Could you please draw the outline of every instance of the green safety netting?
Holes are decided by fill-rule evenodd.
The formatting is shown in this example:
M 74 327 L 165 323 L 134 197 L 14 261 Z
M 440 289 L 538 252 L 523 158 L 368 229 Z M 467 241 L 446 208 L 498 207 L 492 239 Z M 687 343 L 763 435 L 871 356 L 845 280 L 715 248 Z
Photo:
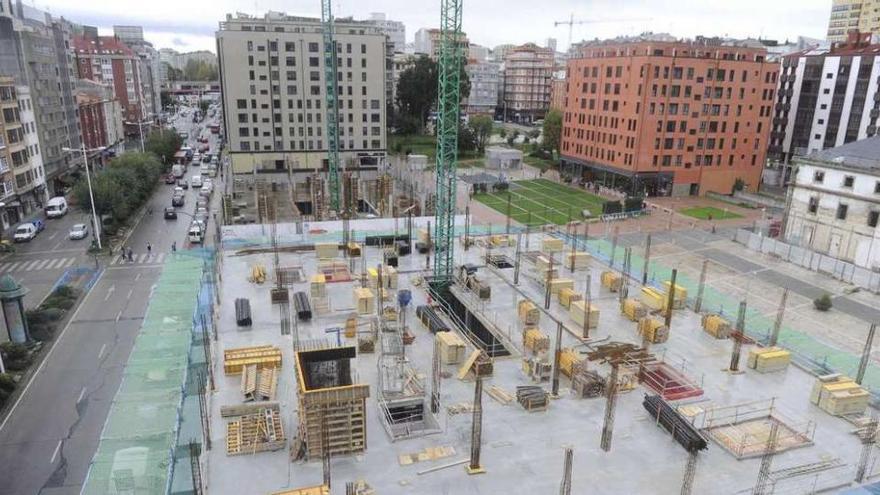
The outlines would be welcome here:
M 794 362 L 814 373 L 821 374 L 837 372 L 852 376 L 857 372 L 860 356 L 839 349 L 791 326 L 782 324 L 778 344 L 791 351 Z M 733 321 L 736 317 L 740 300 L 736 297 L 722 292 L 711 286 L 711 282 L 707 282 L 704 287 L 701 311 L 721 313 Z M 745 319 L 745 327 L 749 336 L 763 342 L 767 341 L 774 325 L 774 319 L 747 308 Z M 622 264 L 626 248 L 619 246 L 613 249 L 613 244 L 605 239 L 591 239 L 587 243 L 587 249 L 597 258 L 607 263 L 611 261 L 613 252 L 614 267 L 619 268 Z M 670 280 L 672 269 L 659 263 L 651 261 L 648 267 L 648 284 L 659 287 L 664 281 Z M 880 367 L 871 361 L 868 366 L 863 383 L 871 391 L 874 396 L 880 398 Z M 687 289 L 689 306 L 693 307 L 700 282 L 678 272 L 675 283 Z M 631 252 L 630 275 L 641 280 L 644 266 L 644 257 Z M 583 237 L 576 240 L 583 249 Z
M 200 306 L 206 261 L 200 258 L 179 254 L 167 261 L 151 296 L 147 313 L 123 373 L 122 382 L 111 406 L 97 451 L 91 463 L 83 494 L 164 494 L 169 491 L 173 458 L 176 447 L 185 387 L 191 362 L 190 357 L 193 342 L 202 340 L 194 331 L 194 315 Z

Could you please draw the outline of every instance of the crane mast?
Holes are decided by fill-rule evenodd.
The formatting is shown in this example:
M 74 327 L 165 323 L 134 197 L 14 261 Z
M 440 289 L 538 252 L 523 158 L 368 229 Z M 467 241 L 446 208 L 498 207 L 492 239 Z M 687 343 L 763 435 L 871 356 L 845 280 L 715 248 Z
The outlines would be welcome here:
M 460 94 L 460 79 L 462 56 L 460 43 L 462 18 L 462 0 L 441 0 L 441 17 L 440 48 L 438 63 L 438 107 L 436 127 L 437 138 L 436 171 L 435 243 L 434 274 L 435 281 L 445 285 L 451 281 L 453 272 L 454 226 L 456 198 L 456 177 L 458 153 L 458 137 Z
M 331 209 L 338 213 L 340 209 L 339 144 L 339 118 L 337 88 L 337 52 L 334 37 L 333 18 L 331 8 L 331 0 L 321 0 L 321 19 L 323 32 L 325 85 L 325 98 L 328 152 L 328 185 Z

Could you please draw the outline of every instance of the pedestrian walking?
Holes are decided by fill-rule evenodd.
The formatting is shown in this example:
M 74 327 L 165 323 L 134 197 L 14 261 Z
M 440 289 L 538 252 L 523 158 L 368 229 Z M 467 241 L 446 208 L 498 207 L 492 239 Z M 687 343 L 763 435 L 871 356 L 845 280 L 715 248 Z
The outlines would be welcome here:
M 148 254 L 149 256 L 151 253 L 151 247 L 152 249 L 151 243 L 148 242 L 147 244 L 147 248 Z
M 176 253 L 177 248 L 176 245 L 176 241 L 173 241 L 171 247 L 172 253 Z
M 130 246 L 127 250 L 128 261 L 131 262 L 133 262 L 133 252 L 131 247 Z

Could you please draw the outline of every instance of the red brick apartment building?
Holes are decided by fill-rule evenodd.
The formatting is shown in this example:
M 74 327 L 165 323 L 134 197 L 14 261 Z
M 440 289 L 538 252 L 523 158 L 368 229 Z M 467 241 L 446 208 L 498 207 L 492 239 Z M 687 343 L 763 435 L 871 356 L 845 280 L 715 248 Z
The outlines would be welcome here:
M 711 191 L 729 194 L 738 178 L 751 190 L 758 188 L 765 161 L 779 64 L 766 62 L 766 49 L 740 46 L 721 40 L 699 39 L 685 42 L 659 42 L 653 41 L 601 42 L 584 46 L 578 56 L 568 62 L 561 153 L 563 169 L 592 181 L 597 181 L 635 195 L 701 195 Z
M 131 122 L 138 122 L 144 119 L 145 113 L 139 70 L 139 58 L 126 44 L 114 37 L 98 36 L 88 33 L 72 38 L 78 77 L 110 85 L 116 98 L 120 102 L 124 120 Z M 137 132 L 136 125 L 133 132 Z

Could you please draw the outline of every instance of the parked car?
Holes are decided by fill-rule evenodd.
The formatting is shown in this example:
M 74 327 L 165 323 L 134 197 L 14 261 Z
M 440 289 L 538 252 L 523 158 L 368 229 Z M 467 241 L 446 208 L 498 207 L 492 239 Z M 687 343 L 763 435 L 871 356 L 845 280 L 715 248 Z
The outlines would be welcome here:
M 203 237 L 203 230 L 196 224 L 192 224 L 188 232 L 188 240 L 192 243 L 202 243 Z
M 74 240 L 80 240 L 86 238 L 88 235 L 88 225 L 80 223 L 72 226 L 69 232 L 69 239 Z
M 13 238 L 15 242 L 28 242 L 35 238 L 41 229 L 38 229 L 36 222 L 29 222 L 19 225 L 15 230 Z
M 198 188 L 202 187 L 203 183 L 202 177 L 199 175 L 196 175 L 192 176 L 190 180 L 191 180 L 193 188 Z
M 212 192 L 212 188 L 208 184 L 204 184 L 200 189 L 199 191 L 199 195 L 206 198 L 210 196 Z
M 170 173 L 165 175 L 165 184 L 170 185 L 176 184 L 176 179 L 174 175 Z
M 176 187 L 175 188 L 173 194 L 178 195 L 185 196 L 185 191 L 183 187 L 179 185 Z
M 179 179 L 177 182 L 177 186 L 182 188 L 182 189 L 186 190 L 189 188 L 189 184 L 187 180 L 185 179 Z
M 59 197 L 54 197 L 48 200 L 45 210 L 46 216 L 49 218 L 59 218 L 64 216 L 68 211 L 68 205 L 64 197 L 58 196 Z
M 177 213 L 174 207 L 166 207 L 164 210 L 164 219 L 169 220 L 176 220 L 177 218 Z
M 196 203 L 196 210 L 202 209 L 202 208 L 206 210 L 206 211 L 210 209 L 209 203 L 206 199 L 202 198 L 199 198 Z

